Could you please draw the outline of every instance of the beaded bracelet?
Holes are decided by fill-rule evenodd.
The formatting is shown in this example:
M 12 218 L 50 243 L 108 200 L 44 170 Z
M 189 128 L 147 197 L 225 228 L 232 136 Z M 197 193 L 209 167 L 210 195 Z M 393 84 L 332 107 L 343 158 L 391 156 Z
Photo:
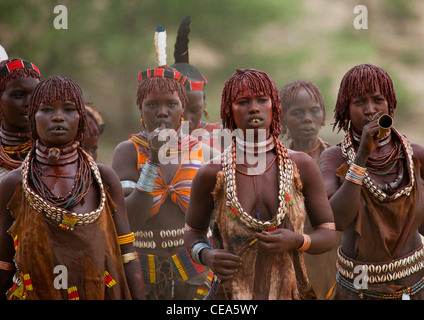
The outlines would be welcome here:
M 367 168 L 362 167 L 357 165 L 358 164 L 352 163 L 349 168 L 349 170 L 353 172 L 358 175 L 363 176 L 365 175 Z
M 133 260 L 137 260 L 138 258 L 138 253 L 134 251 L 129 253 L 123 254 L 122 255 L 122 260 L 123 264 L 125 264 Z
M 136 188 L 140 191 L 150 194 L 152 194 L 155 183 L 159 170 L 159 165 L 158 165 L 151 161 L 147 161 L 144 166 L 138 180 L 136 184 Z
M 304 239 L 302 244 L 298 249 L 297 247 L 297 251 L 302 251 L 300 252 L 306 251 L 308 250 L 311 244 L 311 240 L 310 236 L 306 234 L 302 234 L 302 235 Z
M 348 172 L 346 174 L 345 179 L 353 183 L 358 185 L 362 185 L 365 175 L 367 169 L 359 166 L 354 163 L 352 163 L 349 168 Z
M 191 250 L 190 254 L 193 261 L 198 264 L 203 264 L 200 258 L 200 254 L 203 249 L 213 249 L 208 243 L 202 242 L 197 242 L 191 249 Z
M 134 232 L 132 232 L 132 233 L 124 235 L 118 236 L 118 241 L 119 245 L 122 245 L 134 242 L 135 240 Z

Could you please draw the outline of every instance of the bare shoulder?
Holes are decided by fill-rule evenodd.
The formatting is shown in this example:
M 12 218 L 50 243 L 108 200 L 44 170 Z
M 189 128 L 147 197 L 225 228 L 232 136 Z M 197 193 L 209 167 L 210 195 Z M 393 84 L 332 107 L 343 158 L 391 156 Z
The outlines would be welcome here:
M 132 142 L 127 140 L 122 142 L 117 145 L 114 151 L 112 161 L 112 168 L 118 175 L 121 180 L 131 180 L 136 181 L 138 174 L 138 170 L 137 166 L 138 156 L 137 151 L 135 146 Z
M 15 191 L 17 183 L 21 182 L 22 181 L 22 177 L 21 168 L 16 168 L 18 169 L 13 170 L 6 175 L 3 179 L 0 184 L 0 199 L 1 203 L 7 204 L 10 199 L 12 198 L 13 194 Z
M 209 161 L 200 167 L 200 168 L 197 172 L 194 178 L 193 183 L 201 183 L 207 185 L 212 184 L 210 183 L 215 184 L 216 176 L 219 171 L 223 169 L 220 163 L 219 164 L 212 161 Z
M 342 153 L 340 146 L 332 146 L 324 150 L 320 157 L 319 164 L 319 165 L 322 170 L 322 166 L 329 167 L 337 168 L 338 167 L 343 163 L 345 162 L 345 159 Z
M 109 185 L 114 182 L 118 181 L 119 183 L 119 179 L 115 171 L 110 167 L 106 165 L 101 163 L 97 163 L 101 177 L 103 182 Z
M 420 145 L 415 143 L 411 143 L 411 148 L 412 146 L 414 156 L 420 160 L 422 167 L 424 164 L 424 147 Z
M 288 150 L 289 156 L 296 165 L 301 173 L 306 170 L 307 171 L 317 167 L 316 163 L 315 162 L 309 155 L 305 153 L 300 151 L 296 151 L 289 149 Z
M 126 140 L 121 142 L 116 146 L 114 151 L 113 156 L 114 159 L 118 157 L 121 158 L 125 159 L 126 158 L 130 155 L 136 155 L 136 150 L 134 144 L 130 141 Z

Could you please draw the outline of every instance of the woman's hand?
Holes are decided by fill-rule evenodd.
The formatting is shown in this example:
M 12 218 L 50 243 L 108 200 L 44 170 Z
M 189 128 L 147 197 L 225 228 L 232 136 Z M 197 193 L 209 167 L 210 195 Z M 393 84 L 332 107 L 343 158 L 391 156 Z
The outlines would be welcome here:
M 161 124 L 161 126 L 157 128 L 153 131 L 148 133 L 147 138 L 148 144 L 149 142 L 150 155 L 149 159 L 155 162 L 159 162 L 159 151 L 162 146 L 168 142 L 166 140 L 162 142 L 162 139 L 159 139 L 160 134 L 161 130 L 166 129 L 166 128 L 165 124 Z
M 258 250 L 262 250 L 270 254 L 275 254 L 286 251 L 293 250 L 298 248 L 302 246 L 303 240 L 303 236 L 285 228 L 281 228 L 270 232 L 265 231 L 256 234 L 256 237 L 259 241 L 259 246 Z
M 378 112 L 371 117 L 369 122 L 368 122 L 363 126 L 360 143 L 355 161 L 354 161 L 357 165 L 364 166 L 369 155 L 374 151 L 375 151 L 378 146 L 378 142 L 377 135 L 379 131 L 378 120 L 381 115 L 381 112 Z
M 229 280 L 238 272 L 242 262 L 242 258 L 240 256 L 233 254 L 226 250 L 220 249 L 205 249 L 201 251 L 201 260 L 205 265 L 209 266 L 217 277 L 222 280 Z

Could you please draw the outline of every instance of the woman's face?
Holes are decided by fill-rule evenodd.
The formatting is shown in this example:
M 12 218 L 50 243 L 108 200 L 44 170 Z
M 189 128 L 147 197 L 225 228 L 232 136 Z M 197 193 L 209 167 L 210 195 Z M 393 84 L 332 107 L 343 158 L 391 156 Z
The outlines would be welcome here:
M 272 120 L 272 101 L 269 95 L 254 95 L 246 88 L 234 101 L 231 108 L 233 117 L 237 128 L 242 130 L 246 134 L 248 130 L 258 131 L 258 129 L 265 129 L 268 137 Z
M 377 113 L 381 114 L 387 114 L 389 109 L 387 99 L 378 91 L 373 92 L 368 92 L 363 95 L 351 98 L 349 105 L 349 114 L 351 123 L 354 128 L 358 133 L 362 133 L 363 126 L 376 116 Z
M 205 99 L 203 91 L 188 91 L 187 94 L 188 99 L 188 103 L 185 109 L 183 116 L 185 121 L 189 121 L 189 129 L 191 133 L 199 124 L 201 120 L 205 106 Z
M 282 121 L 287 128 L 293 140 L 310 140 L 316 138 L 324 121 L 324 115 L 318 101 L 314 97 L 310 95 L 308 91 L 302 88 L 300 89 L 296 98 L 288 110 L 283 116 Z
M 144 126 L 149 133 L 164 125 L 168 129 L 172 129 L 176 130 L 180 127 L 183 110 L 181 101 L 178 94 L 176 92 L 172 93 L 165 93 L 156 91 L 146 95 L 142 103 L 141 110 L 141 116 L 144 122 Z
M 31 77 L 27 77 L 23 78 L 18 78 L 13 80 L 8 83 L 0 99 L 1 114 L 3 121 L 3 125 L 6 131 L 15 132 L 24 132 L 28 131 L 28 113 L 30 97 L 39 80 Z
M 85 151 L 96 161 L 97 161 L 98 152 L 99 136 L 84 136 L 84 138 L 82 142 L 82 146 Z
M 74 102 L 70 101 L 56 101 L 52 102 L 46 102 L 41 104 L 35 114 L 35 120 L 37 133 L 41 141 L 48 146 L 57 146 L 69 144 L 74 141 L 77 135 L 79 126 L 80 115 Z

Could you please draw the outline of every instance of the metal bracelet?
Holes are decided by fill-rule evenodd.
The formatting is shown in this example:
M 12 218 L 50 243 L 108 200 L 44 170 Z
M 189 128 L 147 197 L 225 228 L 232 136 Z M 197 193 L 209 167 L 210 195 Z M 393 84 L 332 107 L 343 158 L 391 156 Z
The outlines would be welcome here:
M 213 249 L 208 243 L 202 242 L 197 242 L 192 248 L 190 254 L 193 261 L 198 264 L 203 264 L 200 258 L 200 254 L 203 249 Z
M 152 193 L 159 170 L 159 166 L 157 166 L 147 161 L 143 168 L 138 180 L 136 184 L 136 188 L 147 193 Z

